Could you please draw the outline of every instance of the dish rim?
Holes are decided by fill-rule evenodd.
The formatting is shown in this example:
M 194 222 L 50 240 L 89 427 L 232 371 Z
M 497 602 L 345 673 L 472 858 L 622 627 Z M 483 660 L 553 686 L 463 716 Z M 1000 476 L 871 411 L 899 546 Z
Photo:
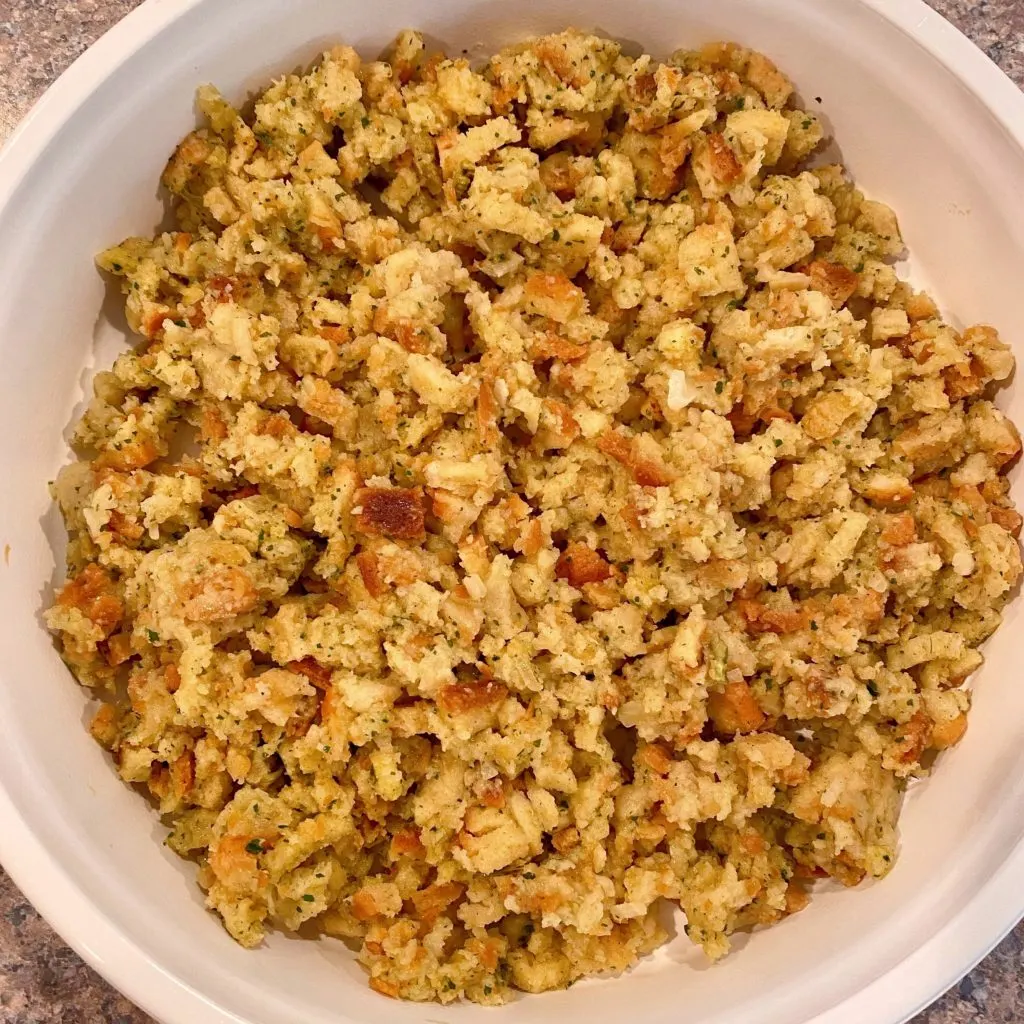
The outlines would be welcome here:
M 63 940 L 118 991 L 164 1024 L 253 1024 L 210 999 L 184 978 L 171 973 L 122 932 L 98 905 L 81 891 L 56 854 L 47 849 L 0 784 L 0 862 L 13 881 Z M 1024 915 L 1024 846 L 1021 842 L 961 910 L 911 955 L 895 964 L 872 983 L 804 1024 L 857 1024 L 868 1019 L 901 1024 L 937 998 L 982 960 Z M 0 148 L 0 213 L 51 143 L 89 97 L 138 50 L 206 0 L 144 0 L 82 54 L 49 87 Z M 874 12 L 928 52 L 987 109 L 1024 153 L 1024 93 L 969 38 L 921 0 L 848 0 Z

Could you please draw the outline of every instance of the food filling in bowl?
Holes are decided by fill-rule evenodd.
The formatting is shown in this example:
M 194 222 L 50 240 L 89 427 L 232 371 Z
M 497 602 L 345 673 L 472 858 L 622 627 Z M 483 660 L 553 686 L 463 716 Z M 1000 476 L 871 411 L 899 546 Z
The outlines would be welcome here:
M 625 968 L 666 940 L 664 903 L 680 906 L 689 938 L 716 960 L 735 931 L 773 923 L 807 905 L 814 878 L 829 876 L 850 887 L 893 866 L 901 790 L 965 734 L 970 697 L 964 686 L 1022 571 L 1005 471 L 1021 452 L 1018 432 L 991 400 L 1014 360 L 992 326 L 956 330 L 892 268 L 904 249 L 894 211 L 859 192 L 838 165 L 807 166 L 823 140 L 822 123 L 768 58 L 732 43 L 634 60 L 610 40 L 569 31 L 505 48 L 479 68 L 428 51 L 417 32 L 402 33 L 385 60 L 366 62 L 339 45 L 307 73 L 275 80 L 244 116 L 209 86 L 198 91 L 206 124 L 181 142 L 163 174 L 179 229 L 123 241 L 98 259 L 121 283 L 137 345 L 101 374 L 54 492 L 69 527 L 68 578 L 46 616 L 74 673 L 101 703 L 90 728 L 122 775 L 158 805 L 173 850 L 195 861 L 208 904 L 242 945 L 257 946 L 269 927 L 354 940 L 376 991 L 408 999 L 494 1003 Z

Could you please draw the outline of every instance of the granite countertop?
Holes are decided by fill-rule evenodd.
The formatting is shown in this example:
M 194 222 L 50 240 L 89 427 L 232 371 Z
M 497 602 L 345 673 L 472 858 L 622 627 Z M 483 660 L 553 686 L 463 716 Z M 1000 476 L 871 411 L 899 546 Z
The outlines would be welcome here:
M 150 1024 L 153 1020 L 108 986 L 55 935 L 0 869 L 0 1024 Z M 0 0 L 0 141 L 6 138 L 34 101 L 74 58 L 141 1 L 127 0 Z M 1024 1020 L 1024 922 L 988 958 L 928 1010 L 917 1016 L 911 1024 L 1014 1024 Z M 928 0 L 929 4 L 964 31 L 1023 88 L 1024 84 L 1024 0 Z

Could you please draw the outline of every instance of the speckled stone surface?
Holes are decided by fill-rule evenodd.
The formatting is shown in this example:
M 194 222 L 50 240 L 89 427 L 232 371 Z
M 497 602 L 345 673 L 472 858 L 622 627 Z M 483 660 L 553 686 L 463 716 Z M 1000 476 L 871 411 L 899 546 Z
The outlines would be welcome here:
M 152 1019 L 110 988 L 55 935 L 0 869 L 0 1024 L 151 1024 Z M 138 0 L 0 0 L 0 142 L 7 136 L 50 82 L 100 35 L 137 5 Z M 917 1016 L 911 1024 L 1019 1024 L 1024 1021 L 1024 922 L 988 958 L 929 1009 Z M 1023 88 L 1024 84 L 1024 0 L 928 0 L 929 4 L 964 31 Z

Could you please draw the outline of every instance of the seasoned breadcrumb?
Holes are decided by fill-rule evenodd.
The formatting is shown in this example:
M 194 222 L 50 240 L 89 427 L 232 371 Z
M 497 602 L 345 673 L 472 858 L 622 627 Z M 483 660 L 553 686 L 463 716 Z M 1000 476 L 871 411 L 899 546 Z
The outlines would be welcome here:
M 769 924 L 804 907 L 816 876 L 852 885 L 891 869 L 902 787 L 966 731 L 970 676 L 1022 569 L 1005 472 L 1021 451 L 1018 432 L 990 399 L 1014 361 L 992 326 L 955 330 L 892 269 L 904 246 L 893 210 L 863 196 L 836 166 L 806 167 L 824 134 L 818 117 L 793 105 L 792 84 L 766 57 L 728 42 L 658 60 L 625 57 L 613 41 L 569 31 L 506 48 L 480 68 L 427 51 L 418 33 L 402 33 L 386 60 L 363 62 L 349 47 L 332 48 L 310 72 L 274 81 L 245 119 L 210 86 L 198 93 L 206 124 L 183 140 L 164 171 L 180 230 L 122 242 L 98 259 L 123 285 L 128 323 L 144 340 L 102 374 L 74 438 L 79 456 L 53 487 L 69 530 L 68 579 L 47 615 L 73 673 L 103 701 L 91 727 L 126 781 L 147 790 L 231 935 L 254 947 L 271 927 L 357 939 L 373 989 L 393 997 L 492 1004 L 627 967 L 664 941 L 658 905 L 679 904 L 689 938 L 717 959 L 734 931 Z

